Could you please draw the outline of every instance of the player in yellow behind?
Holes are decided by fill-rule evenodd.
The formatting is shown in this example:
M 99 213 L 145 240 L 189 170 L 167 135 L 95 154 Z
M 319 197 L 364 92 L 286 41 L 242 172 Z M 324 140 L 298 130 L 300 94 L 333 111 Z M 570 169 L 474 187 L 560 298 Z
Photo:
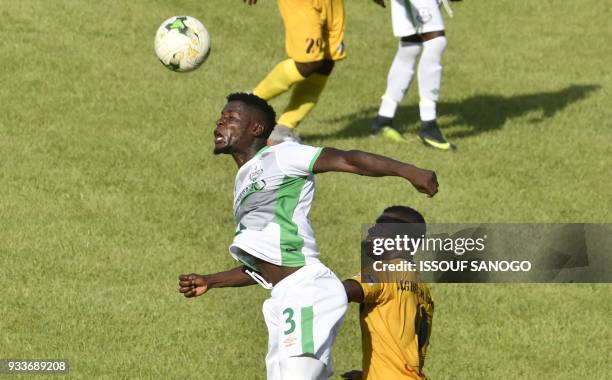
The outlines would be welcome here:
M 384 380 L 395 379 L 427 379 L 422 371 L 431 333 L 434 304 L 430 291 L 424 283 L 419 282 L 416 272 L 395 272 L 376 273 L 374 278 L 365 272 L 343 282 L 349 301 L 360 303 L 360 322 L 362 334 L 362 347 L 363 355 L 362 362 L 363 372 L 353 371 L 343 374 L 344 379 Z M 403 230 L 412 238 L 420 238 L 425 235 L 425 220 L 419 212 L 411 208 L 403 206 L 393 206 L 386 209 L 378 218 L 375 227 L 369 230 L 368 242 L 376 236 L 390 237 L 391 226 L 406 223 L 414 224 Z M 389 263 L 400 262 L 406 256 L 404 252 L 400 253 L 390 251 L 375 259 Z
M 278 4 L 285 28 L 285 47 L 289 58 L 278 63 L 272 70 L 253 90 L 254 94 L 267 101 L 293 88 L 289 103 L 278 120 L 277 124 L 269 139 L 270 145 L 286 141 L 301 142 L 294 132 L 298 125 L 316 105 L 336 62 L 346 57 L 344 42 L 344 11 L 343 0 L 278 0 Z M 256 4 L 257 0 L 242 0 L 250 5 Z M 373 0 L 380 5 L 382 0 Z

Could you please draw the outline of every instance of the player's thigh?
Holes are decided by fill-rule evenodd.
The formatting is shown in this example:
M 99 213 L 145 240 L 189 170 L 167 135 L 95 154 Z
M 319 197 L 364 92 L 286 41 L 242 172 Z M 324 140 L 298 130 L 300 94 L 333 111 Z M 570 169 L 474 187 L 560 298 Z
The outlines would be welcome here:
M 324 15 L 320 6 L 320 0 L 278 0 L 278 4 L 285 28 L 285 45 L 287 53 L 295 62 L 314 62 L 319 61 L 325 58 L 325 50 Z
M 268 349 L 266 357 L 266 362 L 267 380 L 278 380 L 281 378 L 280 367 L 280 363 L 278 341 L 280 321 L 279 317 L 278 306 L 275 299 L 270 298 L 265 301 L 262 309 L 265 321 L 268 331 Z
M 439 31 L 444 30 L 444 24 L 437 0 L 413 0 L 405 2 L 391 1 L 392 26 L 394 35 L 398 37 L 402 37 L 425 33 L 433 31 Z
M 441 12 L 440 6 L 437 0 L 414 0 L 410 2 L 413 4 L 413 9 L 418 27 L 418 28 L 420 34 L 434 31 L 439 31 L 444 30 L 443 18 Z
M 347 298 L 342 284 L 332 273 L 330 277 L 318 277 L 309 281 L 302 282 L 285 294 L 280 303 L 281 321 L 279 339 L 279 355 L 281 359 L 294 356 L 311 355 L 322 361 L 329 368 L 331 364 L 331 347 L 336 337 L 343 320 L 347 307 Z
M 332 364 L 331 350 L 344 319 L 348 306 L 348 302 L 345 290 L 341 281 L 337 278 L 333 272 L 329 271 L 329 275 L 317 278 L 314 284 L 316 288 L 316 295 L 313 308 L 314 312 L 314 319 L 313 338 L 317 348 L 317 358 L 323 362 L 331 372 L 331 362 Z

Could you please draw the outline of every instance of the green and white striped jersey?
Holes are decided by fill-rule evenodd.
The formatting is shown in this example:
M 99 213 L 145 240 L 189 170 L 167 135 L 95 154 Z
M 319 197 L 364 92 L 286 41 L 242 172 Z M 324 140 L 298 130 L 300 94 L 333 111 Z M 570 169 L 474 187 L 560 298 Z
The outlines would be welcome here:
M 235 259 L 254 269 L 252 256 L 276 265 L 295 267 L 318 262 L 319 251 L 314 236 L 310 221 L 310 211 L 315 189 L 314 176 L 312 172 L 313 166 L 322 149 L 290 142 L 286 142 L 269 147 L 264 147 L 250 160 L 239 169 L 235 181 L 233 213 L 237 225 L 236 234 L 230 248 L 230 252 Z

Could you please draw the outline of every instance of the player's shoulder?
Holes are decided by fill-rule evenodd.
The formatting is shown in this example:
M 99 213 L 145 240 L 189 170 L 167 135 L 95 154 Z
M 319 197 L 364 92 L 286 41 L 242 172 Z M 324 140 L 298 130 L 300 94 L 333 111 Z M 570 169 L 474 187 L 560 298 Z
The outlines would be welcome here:
M 306 159 L 311 159 L 313 155 L 319 156 L 316 153 L 318 152 L 319 148 L 309 145 L 302 144 L 295 142 L 291 141 L 287 141 L 271 146 L 268 152 L 277 156 L 283 162 L 301 162 Z
M 314 147 L 306 144 L 302 144 L 294 141 L 285 141 L 278 144 L 272 146 L 270 147 L 276 150 L 276 151 L 285 150 L 311 149 L 316 147 Z
M 354 275 L 351 279 L 357 282 L 362 288 L 364 292 L 373 291 L 379 291 L 383 289 L 385 284 L 378 279 L 375 275 L 371 274 L 363 273 L 359 273 Z

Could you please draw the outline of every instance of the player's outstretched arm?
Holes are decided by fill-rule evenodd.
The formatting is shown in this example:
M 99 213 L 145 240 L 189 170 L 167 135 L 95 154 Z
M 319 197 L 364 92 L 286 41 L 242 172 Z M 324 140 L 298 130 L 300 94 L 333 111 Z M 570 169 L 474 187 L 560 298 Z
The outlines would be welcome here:
M 256 284 L 252 277 L 244 272 L 244 267 L 241 266 L 228 271 L 221 272 L 213 274 L 201 275 L 195 273 L 179 275 L 179 292 L 183 293 L 184 296 L 190 298 L 200 296 L 207 292 L 209 289 L 227 287 L 239 287 L 252 285 Z
M 384 156 L 379 155 L 356 150 L 344 151 L 333 148 L 324 148 L 313 167 L 313 173 L 336 172 L 345 172 L 374 177 L 387 176 L 398 176 L 407 179 L 417 190 L 430 196 L 434 196 L 438 191 L 438 183 L 436 175 L 433 171 L 419 168 L 413 165 L 394 160 Z

